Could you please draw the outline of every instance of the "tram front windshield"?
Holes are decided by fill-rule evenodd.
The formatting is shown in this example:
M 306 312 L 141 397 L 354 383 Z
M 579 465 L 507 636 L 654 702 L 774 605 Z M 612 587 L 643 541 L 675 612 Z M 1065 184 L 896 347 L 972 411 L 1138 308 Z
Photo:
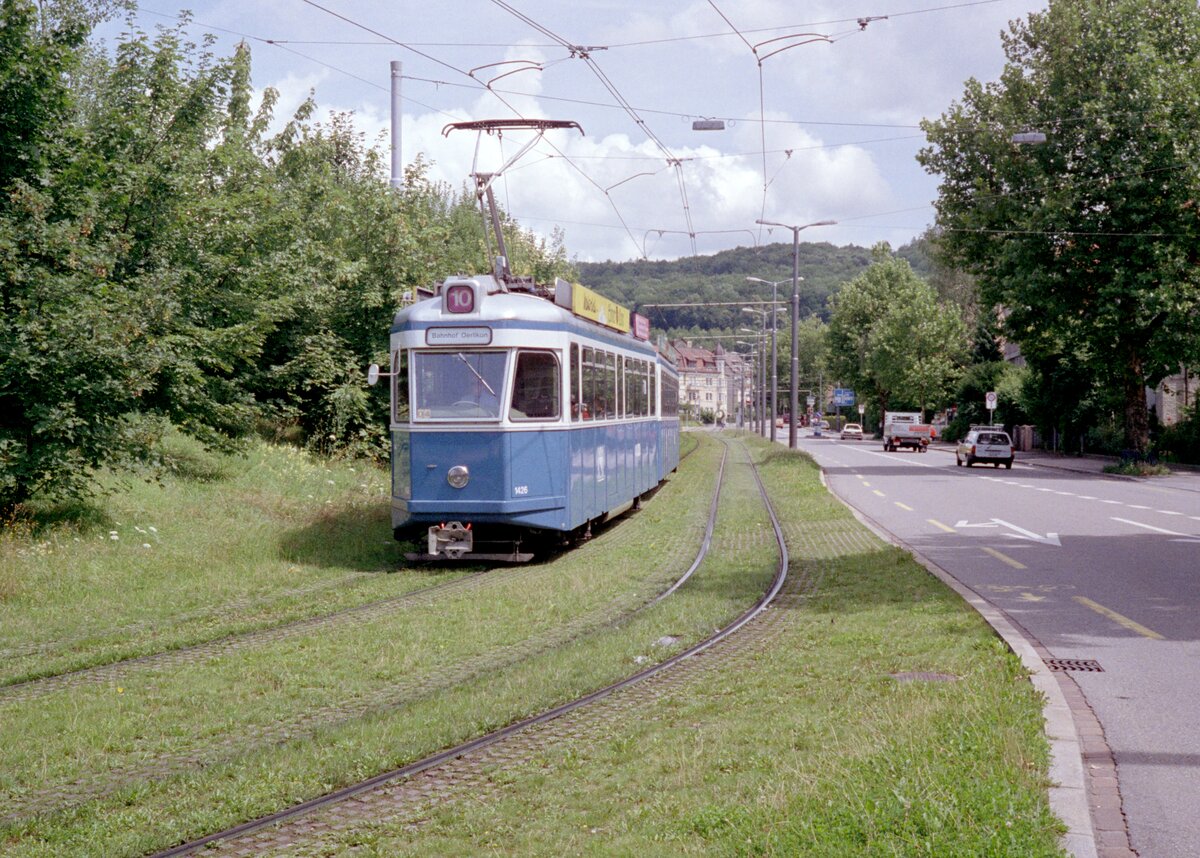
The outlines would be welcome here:
M 507 353 L 498 351 L 417 352 L 413 354 L 412 369 L 415 417 L 419 420 L 499 419 L 504 394 Z

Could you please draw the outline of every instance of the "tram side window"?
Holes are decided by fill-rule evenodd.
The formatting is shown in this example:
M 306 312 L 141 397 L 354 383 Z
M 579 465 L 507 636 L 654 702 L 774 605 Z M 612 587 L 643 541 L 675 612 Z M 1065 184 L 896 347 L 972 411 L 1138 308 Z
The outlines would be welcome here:
M 625 358 L 625 417 L 634 418 L 642 414 L 641 400 L 636 394 L 642 383 L 641 369 L 641 361 L 630 358 Z
M 617 376 L 616 363 L 616 355 L 612 353 L 605 353 L 604 381 L 604 417 L 611 419 L 616 416 L 616 380 Z
M 410 418 L 407 355 L 406 350 L 398 350 L 393 354 L 392 371 L 393 400 L 394 413 L 393 418 L 395 423 L 408 423 Z
M 582 420 L 589 420 L 594 418 L 597 393 L 596 389 L 598 380 L 597 368 L 595 364 L 595 350 L 589 347 L 584 347 L 582 351 L 582 394 L 580 402 Z
M 514 385 L 510 418 L 516 420 L 528 419 L 545 420 L 557 419 L 560 414 L 560 378 L 558 361 L 554 353 L 546 352 L 523 351 L 518 353 L 514 378 Z
M 569 368 L 571 389 L 571 421 L 578 421 L 580 417 L 581 387 L 581 380 L 579 347 L 578 343 L 571 343 L 570 348 L 570 364 Z
M 630 401 L 630 415 L 636 417 L 644 416 L 645 390 L 644 362 L 639 360 L 631 360 L 631 374 L 629 383 Z
M 629 390 L 625 388 L 625 371 L 629 366 L 629 358 L 624 358 L 617 354 L 617 414 L 618 418 L 623 418 L 629 414 Z
M 652 416 L 656 415 L 658 411 L 657 406 L 657 393 L 656 386 L 657 366 L 651 365 L 649 369 L 649 407 L 648 414 Z
M 670 376 L 664 375 L 662 383 L 662 413 L 664 417 L 674 417 L 678 415 L 678 381 Z
M 643 360 L 640 364 L 639 393 L 639 412 L 641 416 L 649 416 L 651 409 L 649 395 L 649 376 L 652 371 L 650 365 Z

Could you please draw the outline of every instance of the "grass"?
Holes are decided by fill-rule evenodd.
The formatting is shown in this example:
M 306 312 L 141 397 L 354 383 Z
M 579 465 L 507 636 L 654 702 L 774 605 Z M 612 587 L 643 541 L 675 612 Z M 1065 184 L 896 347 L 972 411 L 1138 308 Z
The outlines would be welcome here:
M 813 549 L 793 559 L 791 574 L 808 576 L 816 588 L 794 606 L 778 645 L 622 719 L 619 732 L 599 726 L 590 736 L 551 748 L 515 771 L 495 772 L 498 789 L 486 799 L 443 807 L 426 819 L 382 823 L 355 835 L 359 855 L 566 854 L 597 855 L 1058 855 L 1059 825 L 1045 805 L 1046 748 L 1041 733 L 1040 705 L 1017 661 L 968 609 L 902 552 L 880 545 L 819 488 L 814 467 L 795 454 L 773 453 L 764 468 L 790 538 Z M 707 588 L 745 552 L 734 550 L 703 567 L 694 587 Z M 899 683 L 891 675 L 905 671 L 936 671 L 959 677 L 948 683 Z M 745 521 L 716 533 L 716 545 L 739 545 Z M 322 848 L 335 852 L 351 843 L 334 839 Z
M 237 819 L 363 776 L 365 765 L 388 768 L 527 714 L 623 674 L 645 643 L 612 626 L 686 568 L 699 541 L 713 484 L 716 449 L 708 448 L 701 463 L 668 485 L 643 512 L 556 562 L 497 576 L 484 590 L 440 599 L 431 610 L 387 616 L 307 637 L 253 647 L 179 669 L 140 668 L 122 682 L 48 694 L 31 705 L 0 701 L 4 730 L 23 741 L 0 744 L 0 789 L 7 815 L 20 818 L 8 831 L 28 854 L 59 854 L 103 842 L 106 854 L 138 853 L 165 844 L 181 829 L 196 834 Z M 680 626 L 686 640 L 734 610 L 728 597 L 718 596 L 706 614 L 699 613 Z M 571 639 L 602 639 L 583 656 L 571 656 Z M 123 828 L 110 823 L 114 812 L 127 818 Z M 647 546 L 659 557 L 659 563 L 645 563 Z M 50 809 L 43 820 L 29 822 L 38 809 Z
M 791 603 L 779 644 L 622 720 L 630 728 L 594 727 L 581 741 L 548 749 L 526 764 L 498 773 L 495 800 L 441 808 L 421 828 L 383 822 L 353 835 L 359 854 L 1055 854 L 1056 824 L 1045 807 L 1045 753 L 1038 702 L 1015 662 L 970 611 L 902 553 L 880 545 L 820 488 L 809 460 L 750 441 L 781 513 L 792 554 L 792 575 L 811 579 L 810 592 Z M 366 777 L 562 702 L 688 645 L 741 611 L 771 579 L 770 531 L 748 471 L 733 452 L 712 556 L 683 589 L 654 608 L 635 610 L 690 563 L 703 528 L 721 448 L 714 440 L 687 435 L 696 450 L 644 510 L 555 562 L 489 576 L 483 588 L 444 597 L 429 605 L 226 654 L 169 670 L 145 668 L 115 682 L 0 705 L 0 816 L 20 816 L 0 827 L 0 851 L 16 855 L 141 854 Z M 386 526 L 386 476 L 263 446 L 243 463 L 227 463 L 113 496 L 97 523 L 7 530 L 0 552 L 13 592 L 0 603 L 1 646 L 21 662 L 8 676 L 35 675 L 289 619 L 426 585 L 432 575 L 403 567 Z M 889 674 L 904 670 L 936 670 L 962 677 L 954 683 L 899 684 Z M 13 812 L 39 801 L 52 808 L 39 815 Z M 80 590 L 61 581 L 61 571 L 77 569 Z M 162 541 L 134 544 L 153 523 Z M 56 653 L 54 641 L 74 641 L 69 659 Z M 339 854 L 348 842 L 326 844 L 319 854 Z
M 1102 470 L 1106 473 L 1128 476 L 1163 476 L 1170 475 L 1171 471 L 1169 467 L 1162 464 L 1133 460 L 1105 466 Z
M 173 648 L 272 625 L 429 585 L 441 577 L 405 567 L 387 524 L 387 475 L 359 463 L 320 463 L 293 449 L 261 446 L 242 458 L 223 458 L 219 465 L 182 467 L 159 484 L 138 481 L 109 497 L 103 509 L 85 507 L 34 509 L 2 530 L 0 543 L 0 684 L 8 683 Z

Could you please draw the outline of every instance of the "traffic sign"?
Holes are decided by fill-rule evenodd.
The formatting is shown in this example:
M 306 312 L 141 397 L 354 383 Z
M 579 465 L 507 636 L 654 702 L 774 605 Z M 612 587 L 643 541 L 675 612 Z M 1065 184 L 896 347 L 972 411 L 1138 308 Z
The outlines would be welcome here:
M 855 390 L 849 389 L 835 388 L 833 394 L 833 403 L 835 407 L 846 406 L 851 406 L 855 404 Z
M 986 408 L 990 411 L 995 410 L 997 406 L 997 393 L 993 391 L 985 392 L 985 402 Z

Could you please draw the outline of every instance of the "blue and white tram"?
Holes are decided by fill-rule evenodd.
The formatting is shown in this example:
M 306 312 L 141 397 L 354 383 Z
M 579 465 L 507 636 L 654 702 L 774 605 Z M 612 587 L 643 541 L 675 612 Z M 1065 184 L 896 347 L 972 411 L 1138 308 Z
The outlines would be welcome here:
M 398 539 L 425 525 L 429 557 L 528 560 L 541 537 L 587 533 L 591 525 L 628 509 L 677 467 L 679 458 L 678 372 L 648 341 L 648 329 L 631 335 L 628 311 L 582 287 L 557 280 L 554 288 L 512 286 L 489 275 L 447 278 L 436 296 L 400 310 L 391 327 L 392 525 Z

